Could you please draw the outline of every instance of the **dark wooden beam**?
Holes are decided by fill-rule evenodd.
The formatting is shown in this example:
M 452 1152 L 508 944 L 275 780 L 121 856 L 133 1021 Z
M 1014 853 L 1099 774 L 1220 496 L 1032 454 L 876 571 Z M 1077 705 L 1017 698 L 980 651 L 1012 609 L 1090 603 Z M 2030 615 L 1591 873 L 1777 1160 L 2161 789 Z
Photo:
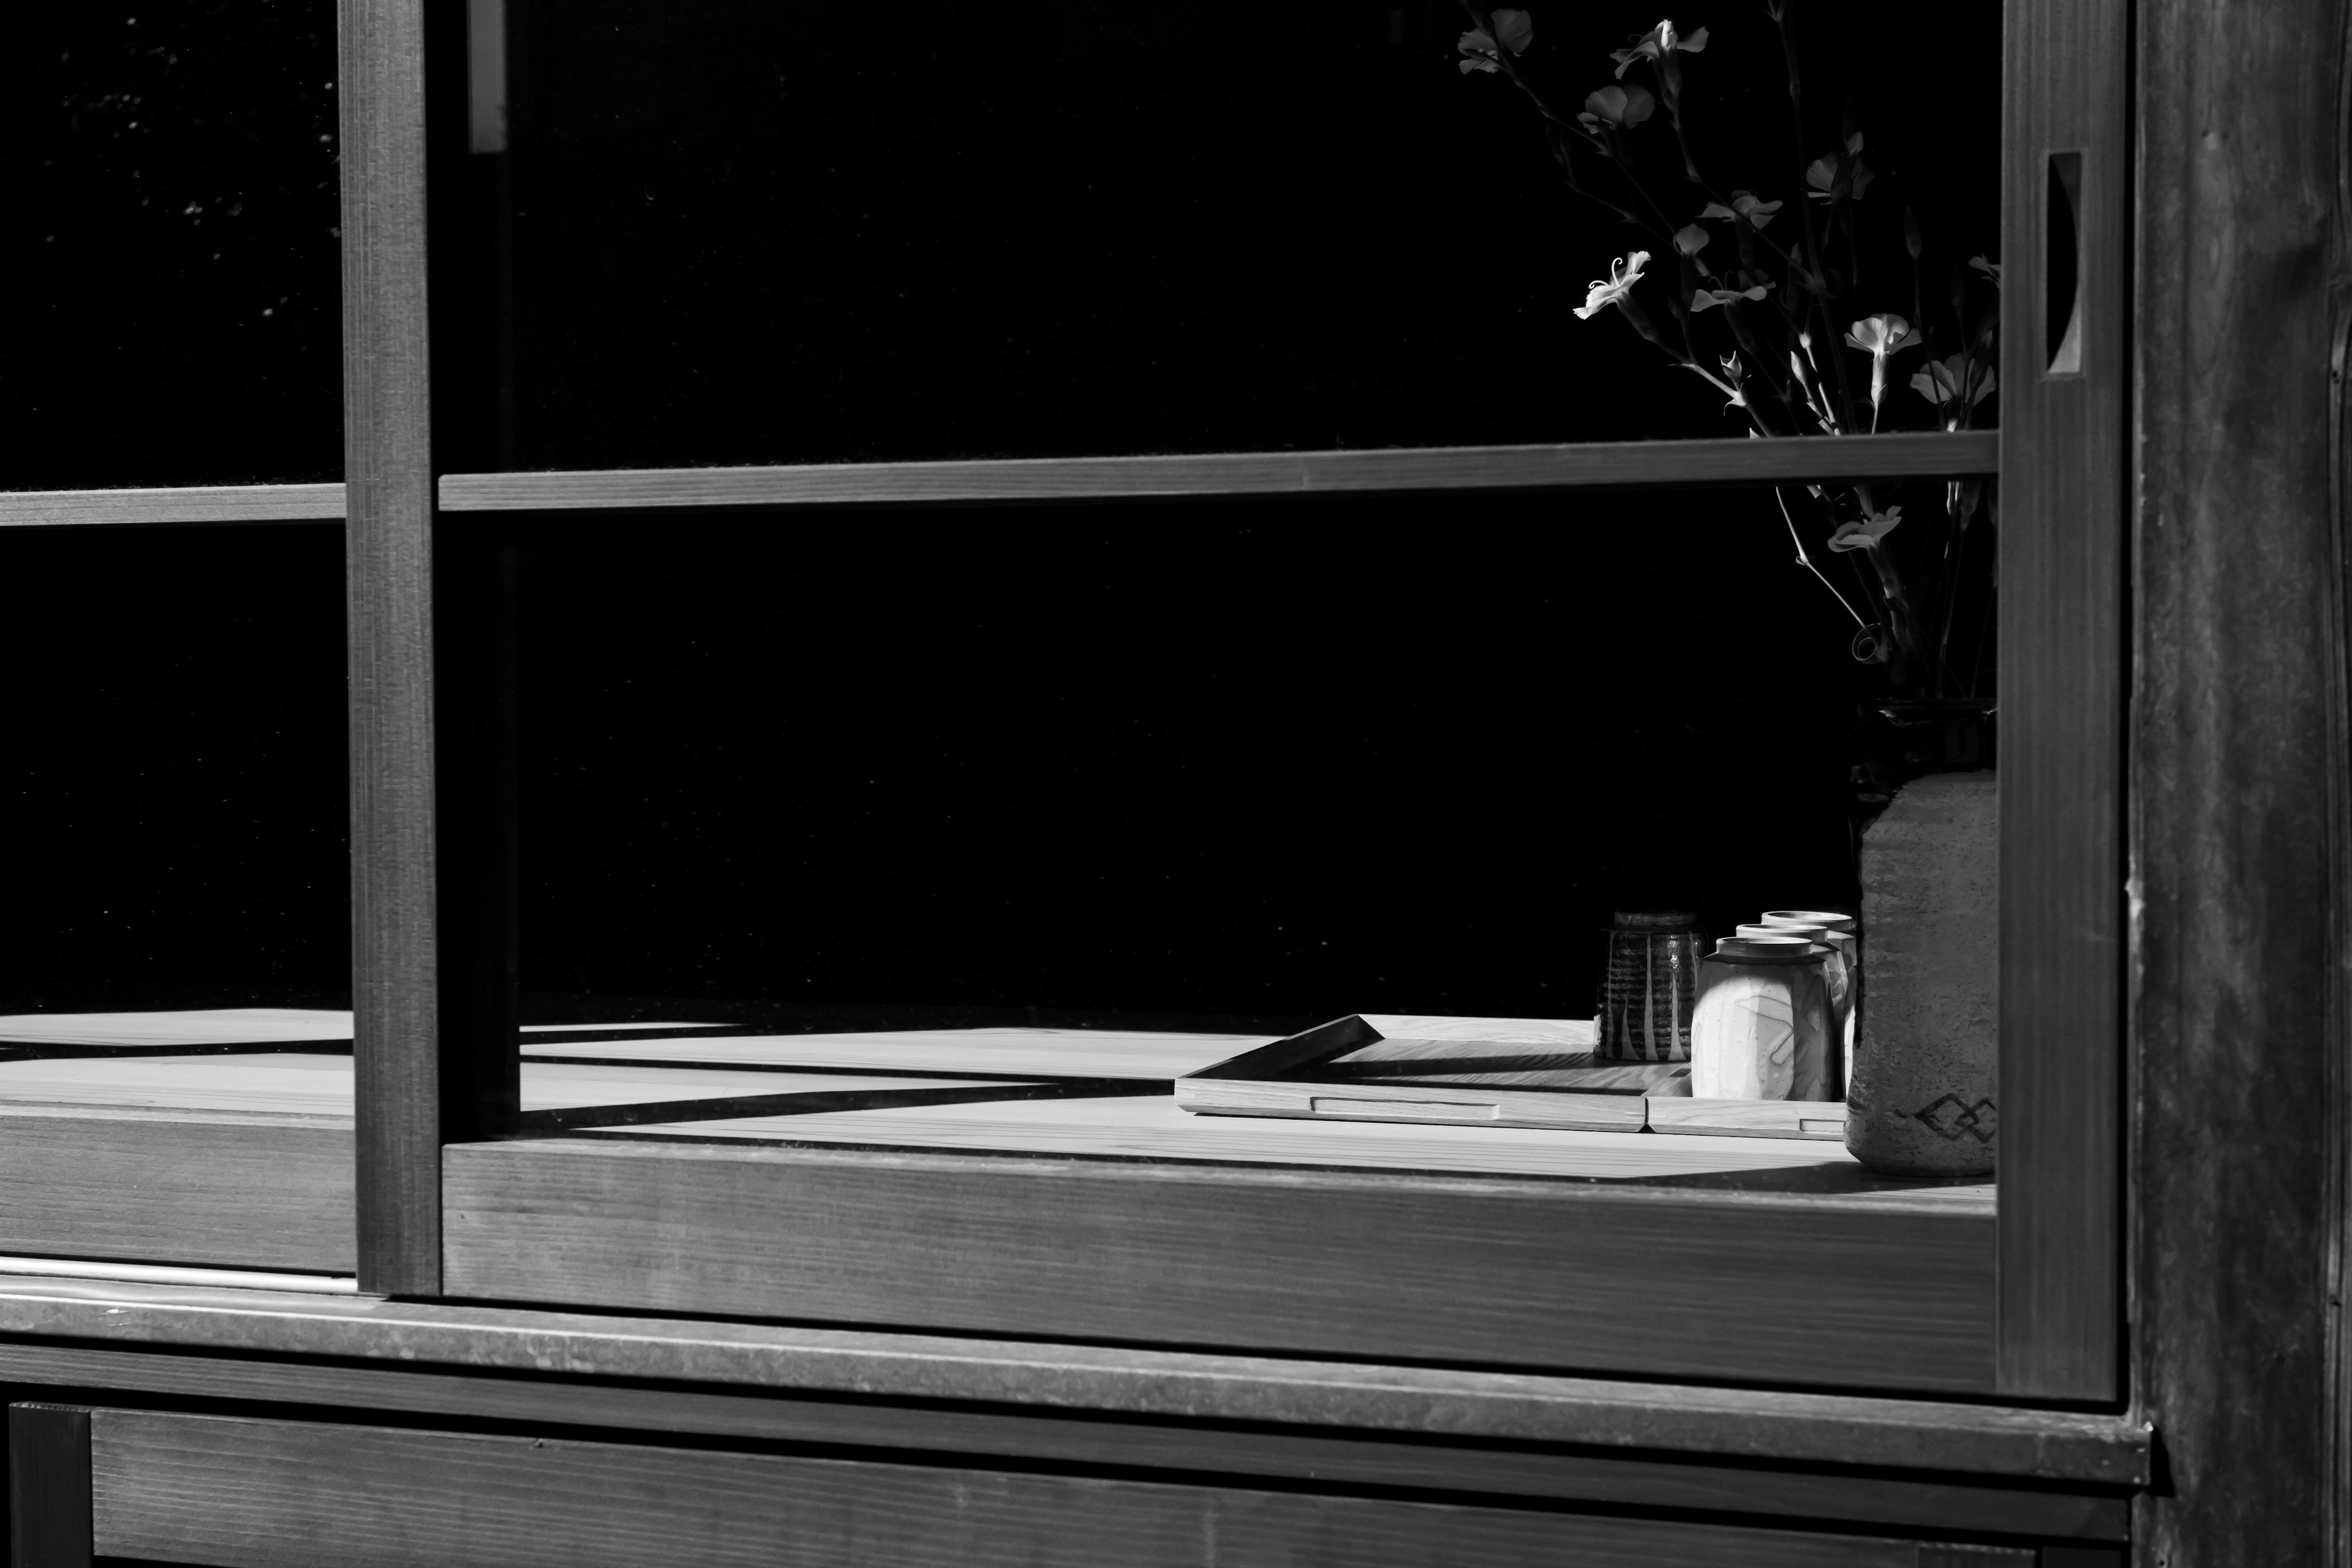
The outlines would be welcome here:
M 2135 525 L 2137 643 L 2130 806 L 2138 928 L 2131 970 L 2135 1396 L 2162 1432 L 2168 1473 L 2135 1520 L 2135 1556 L 2142 1564 L 2346 1563 L 2343 1290 L 2345 1091 L 2345 648 L 2339 468 L 2330 460 L 2345 338 L 2345 5 L 2338 0 L 2214 6 L 2204 0 L 2147 0 L 2137 7 L 2140 149 Z
M 110 1555 L 226 1564 L 339 1561 L 388 1568 L 463 1562 L 527 1568 L 591 1568 L 665 1561 L 716 1564 L 820 1563 L 921 1568 L 1019 1563 L 1062 1568 L 1105 1563 L 1317 1563 L 1361 1568 L 1439 1563 L 1474 1568 L 1568 1563 L 1602 1568 L 2035 1568 L 2031 1546 L 1972 1545 L 1947 1551 L 1931 1541 L 1680 1519 L 1232 1485 L 1202 1486 L 1034 1468 L 1007 1470 L 583 1441 L 564 1436 L 486 1435 L 100 1408 L 91 1415 L 97 1545 Z
M 1843 1465 L 1710 1462 L 1667 1451 L 1465 1441 L 1458 1433 L 1421 1436 L 1178 1418 L 1154 1420 L 993 1405 L 946 1405 L 857 1397 L 420 1370 L 408 1363 L 365 1365 L 46 1344 L 0 1344 L 0 1382 L 122 1392 L 127 1403 L 155 1396 L 410 1414 L 449 1423 L 487 1420 L 828 1447 L 845 1459 L 881 1450 L 1116 1468 L 1192 1481 L 1244 1475 L 1349 1487 L 1382 1487 L 1841 1521 L 1975 1532 L 1991 1524 L 2012 1536 L 2100 1541 L 2126 1539 L 2128 1504 L 2121 1491 Z
M 430 447 L 425 267 L 425 138 L 423 0 L 341 0 L 340 12 L 348 567 L 359 1271 L 365 1289 L 397 1294 L 434 1294 L 440 1285 L 438 1028 Z
M 2151 1433 L 2129 1416 L 1968 1403 L 1178 1351 L 387 1300 L 347 1295 L 84 1279 L 0 1279 L 0 1380 L 136 1387 L 151 1352 L 202 1383 L 156 1382 L 157 1390 L 226 1398 L 312 1398 L 271 1387 L 335 1387 L 331 1368 L 549 1378 L 616 1389 L 667 1387 L 992 1408 L 1176 1424 L 1197 1422 L 1448 1441 L 1706 1455 L 1722 1460 L 1933 1472 L 2117 1491 L 2147 1486 L 2154 1461 Z M 236 1358 L 240 1373 L 196 1367 L 205 1352 Z M 111 1358 L 119 1373 L 100 1376 L 92 1358 Z
M 47 1405 L 11 1405 L 7 1414 L 7 1474 L 10 1563 L 14 1568 L 90 1568 L 93 1554 L 90 1415 L 88 1409 Z
M 2121 1043 L 2123 987 L 2124 498 L 2129 164 L 2125 0 L 2011 0 L 2007 16 L 2000 619 L 2001 935 L 2000 951 L 1999 1391 L 2010 1397 L 2112 1401 L 2121 1395 Z M 2053 252 L 2074 250 L 2074 290 L 2059 299 Z

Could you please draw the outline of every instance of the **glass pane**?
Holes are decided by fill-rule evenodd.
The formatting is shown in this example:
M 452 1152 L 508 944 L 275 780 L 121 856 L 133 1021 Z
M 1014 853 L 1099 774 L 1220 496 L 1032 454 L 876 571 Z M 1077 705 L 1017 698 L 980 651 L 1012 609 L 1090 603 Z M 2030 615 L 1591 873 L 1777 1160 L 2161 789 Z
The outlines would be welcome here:
M 0 157 L 16 200 L 1 243 L 12 285 L 9 367 L 0 409 L 11 434 L 0 453 L 0 489 L 33 489 L 336 479 L 341 467 L 334 5 L 328 0 L 166 0 L 155 5 L 31 6 L 12 26 L 5 147 Z
M 353 1268 L 352 1035 L 341 530 L 328 524 L 274 529 L 0 529 L 0 574 L 11 590 L 0 646 L 10 674 L 6 749 L 0 752 L 0 832 L 9 847 L 0 1014 L 0 1253 L 341 1274 Z
M 1780 37 L 1761 6 L 1691 17 L 1672 60 L 1696 182 L 1688 178 L 1656 66 L 1612 60 L 1657 18 L 1633 7 L 1536 8 L 1511 67 L 1552 108 L 1573 191 L 1528 96 L 1463 50 L 1464 12 L 1436 0 L 971 6 L 936 0 L 885 11 L 817 3 L 512 3 L 509 338 L 482 334 L 479 380 L 508 374 L 511 418 L 480 460 L 550 468 L 1502 443 L 1815 432 L 1822 420 L 1788 363 L 1795 348 L 1843 429 L 1870 427 L 1873 356 L 1838 340 L 1873 313 L 1924 321 L 1937 358 L 1962 353 L 1993 291 L 1968 259 L 1996 255 L 2000 12 L 1993 5 L 1909 10 L 1836 1 L 1794 7 L 1806 108 L 1792 116 Z M 1606 304 L 1586 321 L 1589 284 L 1636 249 L 1652 257 L 1632 297 L 1670 353 Z M 1934 428 L 1939 406 L 1907 388 L 1926 353 L 1895 350 L 1882 428 Z M 1919 265 L 1906 253 L 1905 211 L 1917 215 Z M 1673 236 L 1708 240 L 1685 264 Z M 1807 201 L 1809 163 L 1830 197 Z
M 7 530 L 0 543 L 12 592 L 2 637 L 12 678 L 5 799 L 10 850 L 9 962 L 0 973 L 0 1014 L 250 1007 L 350 1008 L 341 531 L 299 525 L 270 529 Z
M 1449 498 L 886 516 L 670 527 L 570 522 L 525 554 L 520 599 L 522 976 L 525 1020 L 544 1025 L 640 1018 L 761 1024 L 780 1030 L 1019 1024 L 1283 1031 L 1351 1012 L 1589 1019 L 1613 910 L 1689 908 L 1718 936 L 1766 909 L 1851 909 L 1855 899 L 1853 767 L 1876 742 L 1862 722 L 1876 671 L 1849 658 L 1850 619 L 1799 567 L 1769 491 L 1657 497 Z

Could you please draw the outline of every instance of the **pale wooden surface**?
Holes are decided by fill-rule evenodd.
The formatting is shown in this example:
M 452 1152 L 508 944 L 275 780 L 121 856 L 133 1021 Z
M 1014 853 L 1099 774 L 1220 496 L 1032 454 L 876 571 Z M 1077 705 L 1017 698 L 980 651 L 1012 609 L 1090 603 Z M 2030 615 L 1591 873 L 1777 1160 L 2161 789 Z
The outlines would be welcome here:
M 858 1068 L 940 1073 L 982 1072 L 1000 1075 L 1173 1079 L 1267 1041 L 1271 1037 L 1007 1027 L 950 1030 L 878 1031 L 851 1034 L 759 1036 L 523 1044 L 523 1056 L 741 1066 Z
M 646 1563 L 911 1568 L 982 1564 L 1068 1565 L 1315 1563 L 1335 1568 L 1567 1564 L 1592 1568 L 1919 1568 L 1921 1549 L 1911 1542 L 1805 1531 L 1055 1475 L 690 1450 L 569 1440 L 102 1409 L 90 1415 L 92 1516 L 96 1550 L 111 1555 L 293 1568 L 331 1561 L 370 1568 L 465 1563 L 488 1568 L 635 1568 Z M 2033 1553 L 2017 1550 L 1970 1554 L 1987 1568 L 2032 1568 Z
M 1931 1184 L 1871 1177 L 1836 1142 L 1812 1139 L 1708 1136 L 1370 1121 L 1191 1115 L 1171 1098 L 1133 1097 L 930 1107 L 776 1117 L 730 1118 L 631 1127 L 629 1135 L 981 1152 L 995 1150 L 1118 1159 L 1355 1168 L 1496 1175 L 1519 1174 L 1628 1182 L 1754 1174 L 1759 1184 L 1878 1193 L 1891 1203 L 1990 1212 L 1991 1184 Z M 1637 1121 L 1643 1101 L 1628 1099 Z
M 600 1125 L 632 1135 L 1092 1156 L 1110 1159 L 1317 1166 L 1629 1181 L 1700 1179 L 1812 1191 L 1873 1191 L 1913 1206 L 1967 1207 L 1990 1202 L 1990 1184 L 1937 1185 L 1884 1181 L 1865 1173 L 1832 1139 L 1638 1135 L 1645 1101 L 1636 1096 L 1532 1097 L 1589 1105 L 1596 1125 L 1622 1125 L 1622 1131 L 1401 1123 L 1380 1120 L 1191 1116 L 1170 1096 L 1093 1096 L 1056 1100 L 1000 1098 L 1030 1091 L 1027 1081 L 954 1076 L 525 1060 L 521 1076 L 526 1113 L 650 1107 L 679 1118 L 698 1100 L 731 1113 L 651 1122 L 635 1116 Z M 85 1107 L 344 1121 L 352 1115 L 352 1058 L 339 1055 L 275 1051 L 268 1054 L 35 1058 L 0 1063 L 0 1107 Z M 928 1060 L 1003 1063 L 991 1049 L 950 1041 Z M 791 1096 L 822 1107 L 842 1094 L 872 1095 L 877 1108 L 793 1110 Z M 1064 1068 L 1106 1060 L 1102 1047 L 1080 1040 L 1057 1057 Z M 970 1092 L 971 1102 L 948 1105 L 895 1104 L 894 1097 Z M 1721 1114 L 1730 1121 L 1786 1117 L 1789 1111 L 1727 1106 Z M 744 1041 L 677 1042 L 690 1051 Z M 765 1101 L 758 1114 L 743 1114 L 742 1100 Z M 1276 1085 L 1243 1085 L 1237 1089 L 1288 1093 Z M 550 1047 L 569 1056 L 581 1046 Z
M 247 1397 L 269 1376 L 327 1378 L 335 1372 L 444 1370 L 530 1377 L 558 1373 L 626 1392 L 674 1385 L 914 1402 L 914 1405 L 1115 1414 L 1125 1417 L 1423 1436 L 1931 1472 L 2116 1488 L 2144 1486 L 2151 1477 L 2152 1441 L 2146 1425 L 2122 1415 L 1966 1403 L 1402 1365 L 664 1318 L 612 1318 L 562 1311 L 60 1279 L 0 1279 L 0 1380 L 81 1384 L 85 1378 L 16 1375 L 63 1342 L 77 1342 L 93 1369 L 141 1347 L 201 1349 L 238 1359 L 207 1366 L 184 1391 Z M 173 1364 L 194 1369 L 199 1358 L 173 1355 Z M 139 1386 L 91 1376 L 101 1386 Z
M 192 523 L 257 523 L 341 520 L 345 514 L 344 487 L 339 483 L 326 483 L 0 492 L 0 526 Z
M 0 1063 L 0 1105 L 93 1106 L 211 1110 L 349 1119 L 352 1113 L 352 1062 L 350 1057 L 285 1052 L 249 1056 L 60 1058 Z M 718 1068 L 525 1063 L 522 1100 L 525 1111 L 821 1094 L 867 1092 L 880 1095 L 928 1089 L 1003 1090 L 1016 1086 L 999 1080 L 890 1075 L 732 1071 Z
M 226 1009 L 0 1016 L 0 1043 L 138 1047 L 261 1043 L 274 1044 L 348 1041 L 352 1037 L 352 1015 L 348 1011 L 249 1007 Z
M 1769 1171 L 1621 1184 L 1410 1173 L 736 1143 L 699 1136 L 691 1141 L 567 1138 L 452 1146 L 446 1152 L 446 1268 L 453 1295 L 630 1310 L 718 1314 L 1391 1359 L 1438 1359 L 1531 1368 L 1980 1394 L 1990 1391 L 1993 1227 L 1990 1204 L 1940 1194 L 1741 1191 L 1785 1174 Z M 1780 1141 L 1592 1136 L 1618 1145 L 1694 1143 L 1693 1159 L 1769 1152 Z M 1474 1130 L 1305 1125 L 1320 1131 L 1472 1133 Z
M 1394 1434 L 1200 1424 L 1181 1419 L 1105 1419 L 1092 1413 L 857 1399 L 419 1370 L 413 1365 L 366 1365 L 143 1352 L 112 1346 L 0 1343 L 0 1383 L 424 1415 L 451 1421 L 492 1420 L 728 1438 L 956 1454 L 964 1465 L 1000 1458 L 1152 1470 L 1171 1480 L 1190 1475 L 1276 1477 L 1334 1485 L 1465 1490 L 1493 1498 L 1552 1499 L 1936 1530 L 1977 1531 L 1990 1518 L 2015 1535 L 2062 1540 L 2121 1541 L 2127 1532 L 2127 1504 L 2118 1494 L 2022 1488 L 1980 1478 L 1862 1471 L 1850 1466 L 1761 1468 L 1685 1455 L 1663 1464 L 1655 1449 L 1612 1453 L 1460 1444 Z
M 763 467 L 444 475 L 440 482 L 441 506 L 449 512 L 621 508 L 781 506 L 867 501 L 906 502 L 1339 492 L 1427 489 L 1464 489 L 1766 482 L 1815 479 L 1927 477 L 1992 472 L 1999 459 L 1997 433 L 1912 433 L 1780 441 L 1719 439 L 1486 447 L 1423 448 Z
M 352 1040 L 354 1016 L 347 1010 L 250 1007 L 243 1008 L 100 1013 L 50 1013 L 0 1016 L 0 1044 L 133 1047 L 211 1045 L 320 1043 Z M 571 1033 L 631 1033 L 724 1027 L 719 1026 L 677 1022 L 633 1022 L 572 1025 L 523 1025 L 524 1036 Z

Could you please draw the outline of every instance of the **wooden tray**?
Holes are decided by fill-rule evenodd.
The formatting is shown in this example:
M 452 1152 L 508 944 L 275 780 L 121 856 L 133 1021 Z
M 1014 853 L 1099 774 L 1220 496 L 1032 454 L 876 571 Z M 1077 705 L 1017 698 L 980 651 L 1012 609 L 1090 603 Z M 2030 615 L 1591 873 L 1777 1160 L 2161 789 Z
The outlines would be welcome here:
M 1595 1029 L 1590 1021 L 1473 1018 L 1371 1015 L 1343 1017 L 1174 1079 L 1176 1100 L 1182 1109 L 1198 1114 L 1415 1122 L 1843 1141 L 1846 1110 L 1841 1102 L 1695 1099 L 1689 1095 L 1689 1064 L 1600 1061 L 1594 1058 Z

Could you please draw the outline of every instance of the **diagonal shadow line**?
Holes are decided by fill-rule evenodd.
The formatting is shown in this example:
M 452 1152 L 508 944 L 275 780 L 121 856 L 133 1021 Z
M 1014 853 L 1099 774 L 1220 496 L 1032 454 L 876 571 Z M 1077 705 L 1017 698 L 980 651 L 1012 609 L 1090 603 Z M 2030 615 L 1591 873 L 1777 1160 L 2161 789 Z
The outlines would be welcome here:
M 1132 1097 L 1172 1094 L 1172 1086 L 1166 1080 L 1068 1079 L 1019 1083 L 999 1083 L 898 1089 L 810 1090 L 775 1094 L 552 1109 L 522 1112 L 514 1137 L 523 1139 L 559 1135 L 574 1130 L 825 1112 L 1072 1098 Z

